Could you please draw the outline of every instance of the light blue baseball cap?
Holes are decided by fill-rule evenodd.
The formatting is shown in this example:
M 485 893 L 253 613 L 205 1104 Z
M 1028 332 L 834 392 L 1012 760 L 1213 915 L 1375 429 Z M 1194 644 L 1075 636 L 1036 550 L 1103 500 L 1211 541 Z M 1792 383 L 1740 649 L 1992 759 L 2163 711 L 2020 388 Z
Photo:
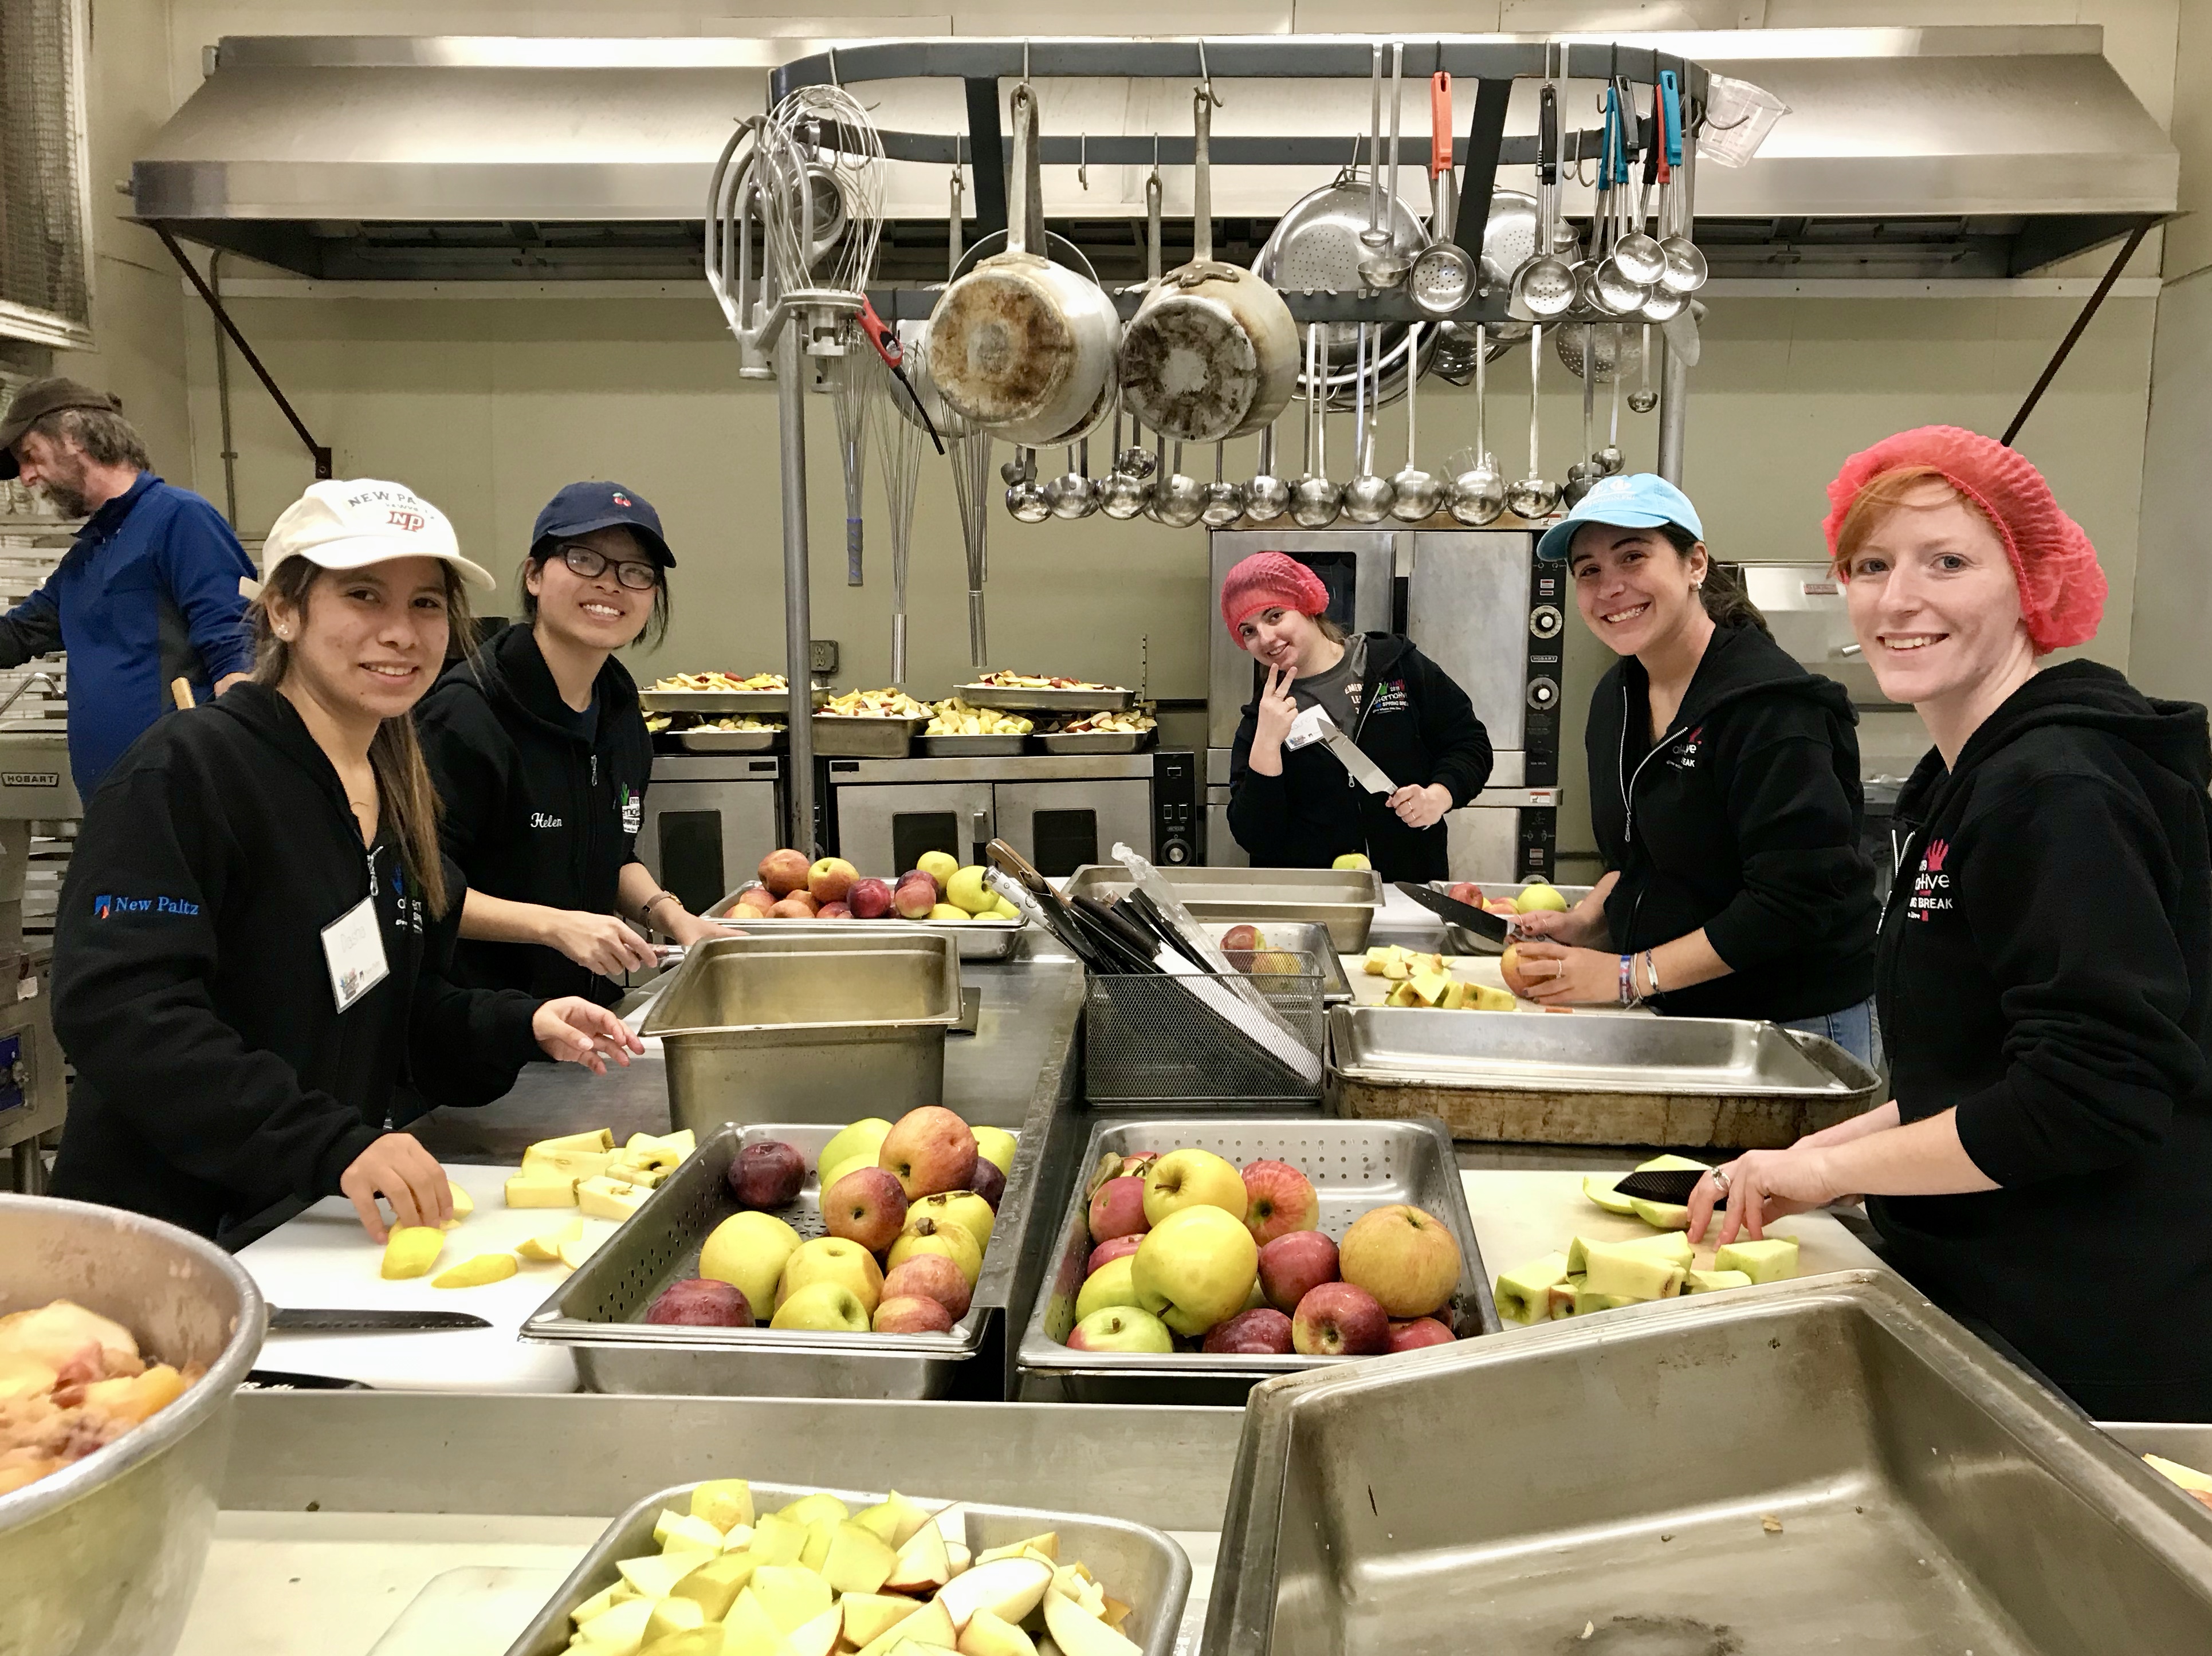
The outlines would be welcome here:
M 1672 523 L 1700 540 L 1705 537 L 1700 519 L 1686 494 L 1656 473 L 1614 474 L 1599 480 L 1563 519 L 1545 531 L 1536 549 L 1539 559 L 1564 561 L 1568 556 L 1572 538 L 1581 525 L 1590 523 L 1633 528 L 1656 528 Z

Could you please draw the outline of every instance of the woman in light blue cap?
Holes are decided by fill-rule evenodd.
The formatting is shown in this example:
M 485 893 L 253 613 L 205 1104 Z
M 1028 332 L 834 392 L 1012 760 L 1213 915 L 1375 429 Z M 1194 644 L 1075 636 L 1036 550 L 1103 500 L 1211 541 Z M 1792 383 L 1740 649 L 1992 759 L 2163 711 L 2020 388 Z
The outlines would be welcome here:
M 1808 671 L 1782 650 L 1736 583 L 1712 564 L 1694 507 L 1677 487 L 1652 474 L 1604 478 L 1538 543 L 1539 558 L 1567 561 L 1583 621 L 1620 658 L 1595 688 L 1584 731 L 1594 830 L 1608 870 L 1585 901 L 1565 913 L 1520 916 L 1522 973 L 1540 1002 L 1637 1004 L 1674 1015 L 1769 1020 L 1825 1035 L 1870 1063 L 1875 901 L 1871 866 L 1859 846 L 1863 817 L 1854 712 L 1841 686 Z

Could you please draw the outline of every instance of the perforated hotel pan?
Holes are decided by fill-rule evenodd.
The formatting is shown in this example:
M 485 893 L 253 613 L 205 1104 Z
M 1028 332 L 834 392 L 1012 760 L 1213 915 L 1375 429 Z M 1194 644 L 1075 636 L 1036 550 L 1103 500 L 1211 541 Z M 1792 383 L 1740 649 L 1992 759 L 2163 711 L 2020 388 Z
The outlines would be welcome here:
M 1448 1133 L 1437 1121 L 1358 1122 L 1297 1118 L 1212 1118 L 1102 1121 L 1091 1130 L 1048 1264 L 1048 1271 L 1018 1351 L 1018 1398 L 1028 1402 L 1087 1402 L 1241 1407 L 1253 1386 L 1278 1374 L 1341 1368 L 1351 1359 L 1297 1356 L 1164 1355 L 1079 1351 L 1062 1343 L 1074 1325 L 1073 1307 L 1091 1247 L 1086 1218 L 1091 1176 L 1110 1157 L 1191 1147 L 1211 1150 L 1240 1167 L 1261 1158 L 1285 1161 L 1307 1174 L 1321 1198 L 1321 1228 L 1336 1240 L 1364 1212 L 1398 1202 L 1419 1207 L 1444 1222 L 1459 1245 L 1463 1269 L 1452 1306 L 1442 1316 L 1464 1340 L 1501 1328 Z
M 633 1216 L 562 1283 L 520 1328 L 521 1338 L 568 1347 L 586 1391 L 630 1394 L 777 1396 L 908 1400 L 941 1397 L 950 1390 L 957 1366 L 975 1356 L 990 1308 L 1006 1303 L 1021 1243 L 1026 1205 L 1001 1198 L 1006 1222 L 995 1228 L 969 1311 L 950 1332 L 939 1335 L 846 1334 L 648 1325 L 642 1320 L 647 1307 L 668 1283 L 697 1276 L 701 1248 L 715 1227 L 740 1210 L 727 1186 L 726 1172 L 744 1144 L 777 1139 L 797 1148 L 809 1164 L 806 1182 L 794 1202 L 775 1212 L 805 1240 L 826 1234 L 819 1214 L 818 1154 L 841 1128 L 823 1123 L 726 1125 L 704 1140 Z
M 1190 1562 L 1175 1540 L 1155 1529 L 1113 1519 L 961 1501 L 962 1538 L 974 1554 L 1046 1532 L 1057 1533 L 1062 1561 L 1083 1562 L 1108 1592 L 1133 1609 L 1122 1631 L 1147 1656 L 1172 1656 L 1192 1579 Z M 617 1519 L 507 1653 L 507 1656 L 556 1656 L 568 1648 L 570 1611 L 617 1580 L 617 1561 L 660 1550 L 652 1537 L 655 1520 L 664 1507 L 688 1512 L 693 1484 L 684 1484 L 648 1495 Z M 819 1492 L 832 1495 L 855 1511 L 884 1500 L 884 1494 L 755 1482 L 750 1487 L 758 1513 L 778 1510 L 803 1496 Z M 908 1496 L 932 1512 L 956 1504 L 940 1498 Z M 702 1452 L 710 1458 L 728 1453 L 708 1447 Z
M 885 915 L 872 920 L 757 919 L 748 915 L 739 921 L 746 931 L 771 935 L 786 929 L 820 930 L 826 927 L 898 927 L 951 933 L 961 960 L 1005 960 L 1014 953 L 1027 921 L 979 919 L 961 922 L 911 920 Z M 739 895 L 756 882 L 748 882 L 715 903 L 708 912 L 708 918 L 729 920 Z
M 1227 1506 L 1202 1647 L 1212 1656 L 1349 1656 L 1356 1651 L 1480 1651 L 1486 1656 L 1847 1651 L 1863 1656 L 2074 1656 L 2212 1651 L 2212 1516 L 1891 1273 L 1865 1271 L 1657 1302 L 1265 1386 L 1252 1392 Z

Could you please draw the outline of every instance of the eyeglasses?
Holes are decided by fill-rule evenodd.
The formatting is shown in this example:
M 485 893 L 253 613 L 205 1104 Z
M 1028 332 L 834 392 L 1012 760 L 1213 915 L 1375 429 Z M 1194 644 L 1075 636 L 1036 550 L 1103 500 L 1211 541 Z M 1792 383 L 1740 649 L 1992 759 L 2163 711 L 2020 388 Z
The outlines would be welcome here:
M 597 549 L 585 545 L 571 543 L 558 548 L 563 562 L 571 572 L 584 579 L 597 579 L 612 567 L 618 585 L 632 590 L 648 591 L 659 585 L 661 579 L 657 566 L 650 561 L 629 559 L 611 559 Z

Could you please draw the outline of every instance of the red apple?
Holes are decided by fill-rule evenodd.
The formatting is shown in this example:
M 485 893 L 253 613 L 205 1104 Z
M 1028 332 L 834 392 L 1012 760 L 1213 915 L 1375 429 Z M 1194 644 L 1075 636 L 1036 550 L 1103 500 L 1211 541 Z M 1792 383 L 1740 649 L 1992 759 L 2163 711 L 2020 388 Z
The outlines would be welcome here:
M 782 1207 L 795 1199 L 805 1180 L 805 1160 L 793 1146 L 781 1141 L 763 1140 L 744 1145 L 729 1166 L 725 1178 L 740 1208 L 767 1210 Z
M 1360 1217 L 1346 1233 L 1340 1249 L 1339 1271 L 1344 1280 L 1368 1290 L 1394 1319 L 1409 1319 L 1430 1315 L 1449 1304 L 1460 1278 L 1462 1261 L 1458 1244 L 1443 1223 L 1423 1210 L 1400 1203 L 1373 1210 Z
M 933 1299 L 942 1305 L 953 1322 L 967 1314 L 973 1291 L 959 1265 L 947 1254 L 913 1254 L 886 1274 L 882 1289 L 886 1299 L 918 1296 Z
M 1243 1311 L 1211 1329 L 1205 1338 L 1202 1349 L 1207 1353 L 1285 1355 L 1293 1350 L 1293 1330 L 1291 1318 L 1273 1308 L 1261 1307 Z
M 842 1176 L 821 1199 L 821 1213 L 827 1234 L 854 1241 L 873 1253 L 888 1249 L 904 1227 L 909 1203 L 897 1177 L 885 1168 L 861 1168 Z
M 1353 1356 L 1380 1353 L 1389 1349 L 1389 1321 L 1382 1305 L 1366 1290 L 1349 1283 L 1326 1283 L 1313 1289 L 1299 1303 L 1291 1324 L 1295 1351 L 1306 1356 Z
M 1533 981 L 1523 974 L 1519 952 L 1519 943 L 1507 945 L 1500 959 L 1500 969 L 1507 988 L 1517 996 L 1526 998 Z
M 968 1190 L 980 1152 L 966 1121 L 953 1111 L 939 1105 L 914 1109 L 898 1120 L 885 1137 L 879 1152 L 879 1166 L 890 1170 L 897 1178 L 910 1202 L 929 1195 Z
M 1294 1312 L 1305 1295 L 1318 1285 L 1338 1280 L 1338 1250 L 1335 1243 L 1322 1232 L 1309 1230 L 1276 1238 L 1260 1250 L 1257 1271 L 1263 1293 L 1270 1305 L 1286 1313 Z
M 1085 1271 L 1086 1280 L 1103 1265 L 1115 1259 L 1134 1253 L 1141 1244 L 1144 1233 L 1134 1233 L 1115 1236 L 1097 1244 L 1088 1257 Z
M 791 848 L 780 848 L 762 858 L 757 874 L 762 883 L 775 897 L 781 898 L 806 886 L 811 864 L 805 853 Z
M 1089 1210 L 1089 1226 L 1093 1242 L 1103 1242 L 1124 1235 L 1142 1235 L 1151 1228 L 1144 1210 L 1145 1182 L 1140 1177 L 1120 1176 L 1103 1182 L 1091 1198 Z
M 781 919 L 811 919 L 817 918 L 817 911 L 811 902 L 797 895 L 780 899 L 769 911 L 768 918 Z
M 986 1200 L 996 1212 L 1003 1198 L 1006 1182 L 1005 1174 L 995 1164 L 980 1155 L 970 1179 L 969 1188 Z
M 1123 1156 L 1115 1176 L 1143 1179 L 1152 1164 L 1159 1159 L 1159 1152 L 1146 1152 Z
M 693 1278 L 672 1282 L 657 1295 L 647 1311 L 645 1320 L 650 1324 L 739 1328 L 753 1326 L 755 1320 L 745 1295 L 733 1286 L 717 1280 Z
M 847 903 L 840 901 L 824 902 L 814 918 L 825 920 L 836 919 L 849 919 L 854 918 L 853 911 Z
M 1460 882 L 1450 884 L 1447 895 L 1454 901 L 1468 906 L 1479 907 L 1483 906 L 1484 899 L 1479 886 L 1472 883 Z
M 870 877 L 856 881 L 848 893 L 846 900 L 855 917 L 865 919 L 881 918 L 890 912 L 894 895 L 893 887 L 884 880 Z
M 919 1295 L 888 1297 L 879 1302 L 871 1324 L 872 1331 L 879 1334 L 949 1333 L 953 1320 L 944 1306 L 935 1299 Z
M 860 877 L 857 869 L 843 858 L 831 857 L 820 859 L 811 864 L 806 881 L 807 889 L 818 902 L 825 904 L 845 900 L 849 890 Z
M 1297 1168 L 1279 1161 L 1261 1159 L 1246 1165 L 1242 1172 L 1249 1201 L 1245 1222 L 1255 1241 L 1263 1247 L 1279 1237 L 1317 1228 L 1320 1217 L 1319 1198 L 1311 1182 Z
M 1448 1326 L 1432 1317 L 1390 1321 L 1388 1350 L 1393 1353 L 1455 1343 L 1456 1337 Z
M 739 895 L 734 906 L 735 909 L 743 911 L 757 918 L 766 918 L 778 899 L 765 886 L 753 885 L 745 888 Z
M 901 917 L 909 919 L 926 919 L 939 901 L 934 883 L 926 876 L 915 876 L 902 879 L 894 894 L 893 907 Z

